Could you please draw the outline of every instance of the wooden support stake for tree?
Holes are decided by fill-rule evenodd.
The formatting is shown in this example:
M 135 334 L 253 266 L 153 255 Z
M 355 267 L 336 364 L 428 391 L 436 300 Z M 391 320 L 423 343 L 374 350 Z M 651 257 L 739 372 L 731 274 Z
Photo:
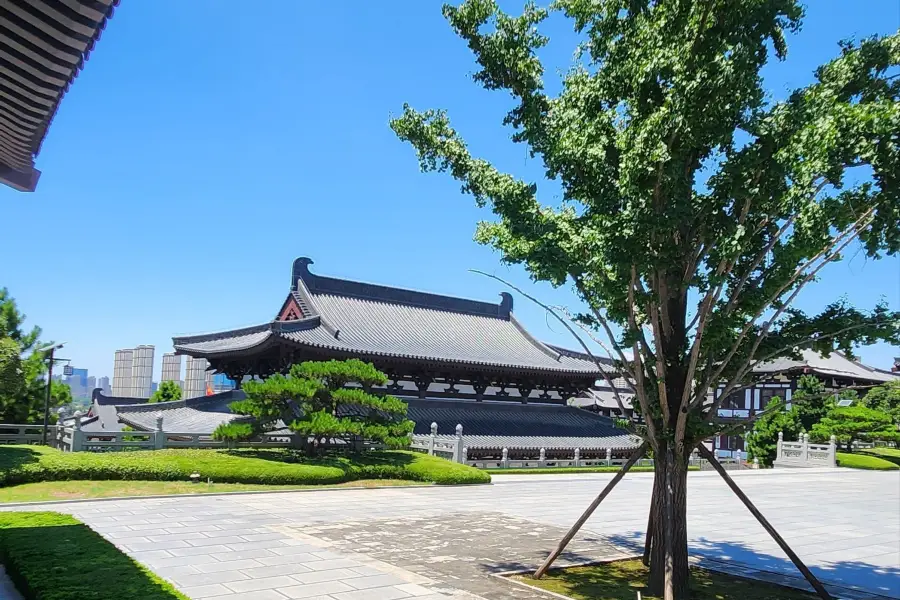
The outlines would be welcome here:
M 594 501 L 590 505 L 562 539 L 555 550 L 551 553 L 545 561 L 535 572 L 533 576 L 536 579 L 540 579 L 563 551 L 571 540 L 600 504 L 624 476 L 627 472 L 647 451 L 648 443 L 644 442 L 629 458 L 628 460 L 616 474 Z
M 650 511 L 649 512 L 647 530 L 645 538 L 645 544 L 642 559 L 642 563 L 649 568 L 653 540 L 654 520 L 655 511 L 653 509 L 656 499 L 656 487 L 654 483 L 653 491 L 651 497 Z
M 701 443 L 697 447 L 702 457 L 708 460 L 713 467 L 725 481 L 730 488 L 787 555 L 820 597 L 824 600 L 833 600 L 832 596 L 826 591 L 824 587 L 774 528 L 761 513 L 727 473 L 710 450 Z

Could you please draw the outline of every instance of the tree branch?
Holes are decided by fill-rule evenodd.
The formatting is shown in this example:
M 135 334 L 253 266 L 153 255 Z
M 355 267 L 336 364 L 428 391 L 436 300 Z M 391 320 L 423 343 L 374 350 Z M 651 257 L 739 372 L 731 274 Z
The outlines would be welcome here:
M 808 273 L 794 292 L 764 327 L 764 334 L 767 334 L 768 329 L 790 304 L 803 287 L 848 244 L 854 240 L 861 232 L 863 227 L 862 223 L 871 216 L 875 208 L 870 208 L 866 213 L 834 238 L 819 252 L 809 260 L 797 268 L 788 280 L 773 293 L 744 326 L 735 341 L 726 357 L 712 376 L 704 380 L 702 389 L 708 389 L 711 384 L 719 379 L 750 330 L 766 309 L 792 285 L 797 281 L 801 274 L 815 264 L 814 268 Z M 755 351 L 766 335 L 761 335 L 756 341 L 751 351 L 748 355 L 747 363 L 753 360 Z M 733 381 L 743 378 L 742 367 L 737 373 Z M 821 262 L 815 263 L 824 257 Z
M 560 322 L 579 343 L 597 367 L 601 375 L 612 390 L 624 419 L 628 420 L 633 425 L 628 431 L 646 440 L 646 436 L 642 435 L 633 427 L 634 421 L 626 413 L 624 403 L 615 386 L 607 373 L 604 365 L 594 355 L 588 346 L 574 330 L 568 322 L 557 314 L 554 309 L 526 293 L 516 286 L 495 275 L 474 269 L 470 269 L 471 272 L 485 276 L 498 281 L 522 295 L 544 309 Z
M 754 359 L 756 351 L 763 340 L 767 338 L 772 325 L 789 306 L 806 285 L 814 278 L 816 274 L 844 249 L 848 245 L 857 238 L 867 223 L 862 222 L 870 217 L 875 208 L 871 208 L 851 226 L 852 230 L 837 237 L 846 236 L 837 246 L 829 246 L 834 249 L 826 255 L 799 283 L 788 298 L 765 324 L 753 344 L 745 362 L 739 370 L 734 380 L 739 380 L 746 376 L 750 368 L 750 364 Z M 789 285 L 782 286 L 782 291 Z M 727 360 L 731 360 L 732 353 Z M 720 368 L 719 373 L 724 369 Z M 815 258 L 820 258 L 821 254 Z

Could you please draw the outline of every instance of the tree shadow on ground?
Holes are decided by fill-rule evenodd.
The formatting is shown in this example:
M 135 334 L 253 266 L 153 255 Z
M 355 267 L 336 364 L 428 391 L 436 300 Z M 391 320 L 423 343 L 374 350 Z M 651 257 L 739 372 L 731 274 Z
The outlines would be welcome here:
M 759 578 L 811 589 L 795 566 L 786 555 L 778 556 L 759 551 L 742 542 L 734 541 L 720 541 L 701 538 L 689 541 L 691 556 L 701 558 L 700 565 L 713 570 L 722 570 L 737 574 L 743 571 L 762 571 Z M 883 597 L 900 599 L 900 564 L 888 567 L 871 564 L 863 561 L 841 560 L 806 566 L 829 588 L 836 588 L 838 596 L 841 588 L 862 590 Z M 635 531 L 625 535 L 613 535 L 605 536 L 608 541 L 620 547 L 632 549 L 638 553 L 643 551 L 644 533 Z
M 35 463 L 39 461 L 39 455 L 37 451 L 29 447 L 0 445 L 0 482 L 2 482 L 5 473 L 30 463 Z

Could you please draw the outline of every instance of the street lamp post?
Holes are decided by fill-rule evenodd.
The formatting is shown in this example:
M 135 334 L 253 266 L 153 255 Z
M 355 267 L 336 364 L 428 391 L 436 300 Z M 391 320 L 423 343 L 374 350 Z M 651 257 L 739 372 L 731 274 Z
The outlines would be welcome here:
M 62 343 L 49 346 L 49 361 L 47 381 L 47 385 L 45 401 L 42 440 L 42 444 L 47 446 L 47 435 L 49 424 L 49 417 L 51 397 L 52 380 L 54 357 L 55 350 L 63 347 Z

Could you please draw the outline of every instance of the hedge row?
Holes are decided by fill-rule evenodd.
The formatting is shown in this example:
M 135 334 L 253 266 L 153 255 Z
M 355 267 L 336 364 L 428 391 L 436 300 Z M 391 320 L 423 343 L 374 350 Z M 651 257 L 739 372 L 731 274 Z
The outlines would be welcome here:
M 361 479 L 398 479 L 445 484 L 489 483 L 490 475 L 476 469 L 439 458 L 407 451 L 371 452 L 352 457 L 337 456 L 311 459 L 287 450 L 218 450 L 176 449 L 106 453 L 65 453 L 47 447 L 31 446 L 0 446 L 0 486 L 47 481 L 72 480 L 186 480 L 196 471 L 204 481 L 208 478 L 215 482 L 275 485 L 307 485 L 330 484 Z
M 107 600 L 112 597 L 147 600 L 189 600 L 171 586 L 122 553 L 98 534 L 71 516 L 48 512 L 0 512 L 0 558 L 13 582 L 26 600 Z

